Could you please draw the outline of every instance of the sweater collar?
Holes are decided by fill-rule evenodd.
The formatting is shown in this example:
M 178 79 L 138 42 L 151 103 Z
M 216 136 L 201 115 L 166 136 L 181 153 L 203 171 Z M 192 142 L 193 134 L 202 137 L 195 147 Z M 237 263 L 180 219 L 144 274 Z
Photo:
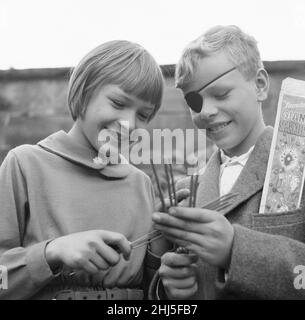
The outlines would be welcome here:
M 76 164 L 84 166 L 91 169 L 99 171 L 102 176 L 113 178 L 125 178 L 130 172 L 131 166 L 126 159 L 122 157 L 122 164 L 110 164 L 106 165 L 100 161 L 97 161 L 97 153 L 92 149 L 86 147 L 76 142 L 65 132 L 61 130 L 49 136 L 37 144 L 45 150 L 61 157 Z

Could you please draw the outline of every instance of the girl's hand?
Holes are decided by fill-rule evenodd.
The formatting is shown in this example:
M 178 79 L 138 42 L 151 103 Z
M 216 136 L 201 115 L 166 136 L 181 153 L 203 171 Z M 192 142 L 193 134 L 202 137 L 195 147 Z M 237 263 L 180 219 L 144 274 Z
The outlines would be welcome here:
M 101 270 L 105 270 L 112 266 L 116 265 L 120 259 L 120 254 L 122 253 L 125 259 L 129 259 L 131 251 L 131 245 L 124 235 L 114 232 L 102 230 L 92 230 L 83 232 L 75 233 L 52 240 L 46 247 L 46 259 L 49 264 L 51 269 L 53 270 L 64 265 L 74 270 L 83 270 L 91 274 L 95 274 Z

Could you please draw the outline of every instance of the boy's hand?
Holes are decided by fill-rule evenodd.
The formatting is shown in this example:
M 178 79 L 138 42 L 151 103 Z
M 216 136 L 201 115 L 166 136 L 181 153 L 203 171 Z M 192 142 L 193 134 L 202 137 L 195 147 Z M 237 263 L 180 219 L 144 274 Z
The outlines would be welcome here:
M 225 269 L 229 268 L 231 257 L 231 252 L 234 234 L 234 230 L 227 218 L 218 212 L 205 209 L 196 208 L 172 207 L 169 211 L 170 214 L 166 214 L 158 212 L 153 214 L 153 220 L 155 223 L 155 228 L 160 230 L 164 233 L 165 237 L 172 241 L 178 245 L 186 248 L 193 253 L 197 254 L 202 259 L 210 264 Z
M 159 270 L 159 274 L 163 284 L 166 294 L 169 299 L 186 299 L 190 298 L 197 292 L 198 288 L 196 273 L 197 266 L 194 264 L 198 259 L 198 257 L 194 255 L 179 254 L 172 252 L 168 252 L 162 256 L 161 261 L 161 266 Z
M 75 270 L 83 270 L 91 274 L 95 274 L 101 270 L 105 270 L 112 266 L 116 265 L 120 259 L 120 253 L 122 253 L 125 259 L 129 258 L 131 251 L 131 246 L 129 241 L 121 234 L 114 232 L 102 230 L 91 230 L 72 234 L 58 238 L 50 242 L 46 247 L 46 259 L 52 269 L 57 268 L 63 265 Z

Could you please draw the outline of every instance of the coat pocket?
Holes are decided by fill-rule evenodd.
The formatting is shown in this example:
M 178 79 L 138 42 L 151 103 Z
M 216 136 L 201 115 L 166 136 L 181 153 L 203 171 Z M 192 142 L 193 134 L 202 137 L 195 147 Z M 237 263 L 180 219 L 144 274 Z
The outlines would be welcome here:
M 304 242 L 305 236 L 305 207 L 297 210 L 289 212 L 269 214 L 254 214 L 252 217 L 252 228 L 255 230 L 276 235 L 281 235 L 293 239 Z

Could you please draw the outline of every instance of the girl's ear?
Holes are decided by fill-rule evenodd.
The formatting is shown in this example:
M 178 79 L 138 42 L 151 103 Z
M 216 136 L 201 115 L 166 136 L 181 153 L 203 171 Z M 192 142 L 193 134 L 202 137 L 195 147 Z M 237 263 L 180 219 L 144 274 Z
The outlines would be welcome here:
M 270 85 L 269 81 L 269 77 L 268 74 L 264 68 L 261 68 L 257 71 L 255 81 L 257 93 L 257 99 L 260 103 L 261 102 L 267 99 L 269 90 L 269 85 Z

